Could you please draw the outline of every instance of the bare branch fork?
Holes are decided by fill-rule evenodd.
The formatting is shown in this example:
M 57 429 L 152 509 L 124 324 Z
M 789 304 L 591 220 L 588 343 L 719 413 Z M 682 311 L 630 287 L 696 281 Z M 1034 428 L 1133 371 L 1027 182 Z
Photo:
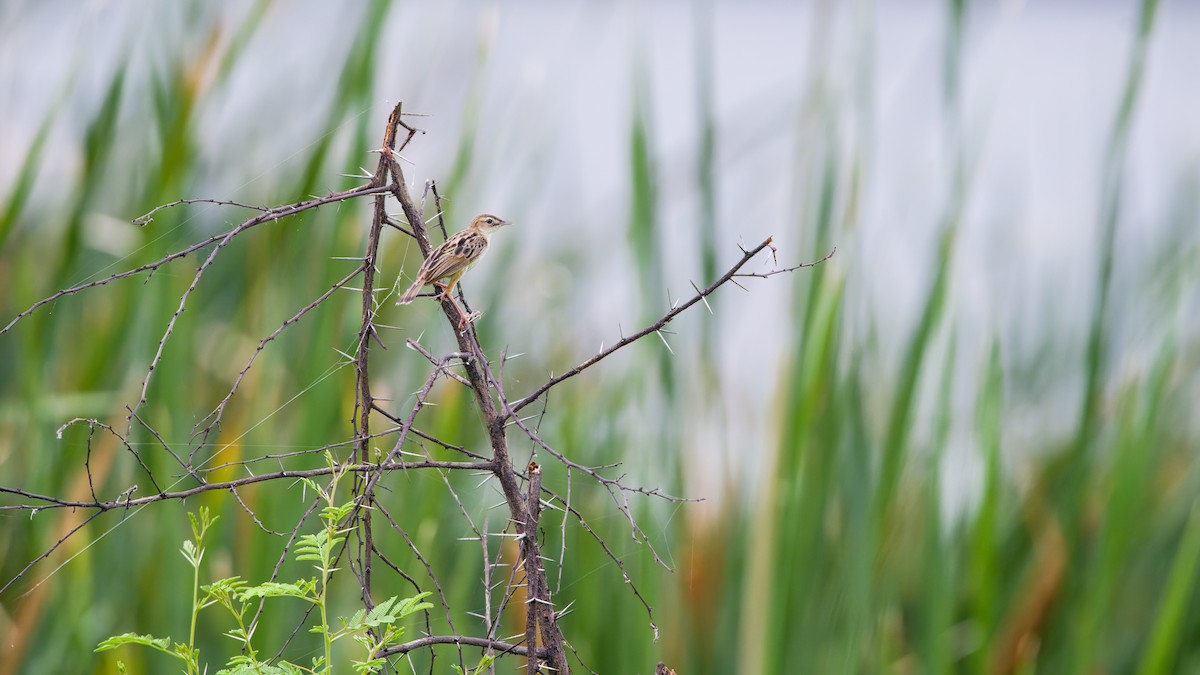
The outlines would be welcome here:
M 742 272 L 743 267 L 767 249 L 775 251 L 770 238 L 747 250 L 723 275 L 682 303 L 676 302 L 660 319 L 538 386 L 517 401 L 509 401 L 500 376 L 495 374 L 472 324 L 455 333 L 459 351 L 438 358 L 413 340 L 407 342 L 433 366 L 410 408 L 397 412 L 373 395 L 370 368 L 371 344 L 386 345 L 376 329 L 378 253 L 385 226 L 415 239 L 425 257 L 431 252 L 427 223 L 436 219 L 445 237 L 440 195 L 433 181 L 427 181 L 419 206 L 414 202 L 397 156 L 419 131 L 404 122 L 400 103 L 389 116 L 376 172 L 361 187 L 275 208 L 256 207 L 224 200 L 181 200 L 158 207 L 133 222 L 145 226 L 161 208 L 200 202 L 253 209 L 259 213 L 234 228 L 132 269 L 60 290 L 28 307 L 0 330 L 1 336 L 35 311 L 66 296 L 143 273 L 151 273 L 176 260 L 211 247 L 165 327 L 141 385 L 139 399 L 127 409 L 125 434 L 97 420 L 73 420 L 113 434 L 148 475 L 153 494 L 134 495 L 135 485 L 116 498 L 100 499 L 93 488 L 91 502 L 40 494 L 17 487 L 0 486 L 0 493 L 18 498 L 19 504 L 0 506 L 0 510 L 93 509 L 85 524 L 106 511 L 135 508 L 218 490 L 229 490 L 264 531 L 270 532 L 239 496 L 238 489 L 259 483 L 352 473 L 355 507 L 346 524 L 357 533 L 349 565 L 360 586 L 363 606 L 373 608 L 374 562 L 378 561 L 419 589 L 419 584 L 385 555 L 376 544 L 375 514 L 406 541 L 437 589 L 452 635 L 436 635 L 426 613 L 426 637 L 380 649 L 376 657 L 393 657 L 444 644 L 457 645 L 459 666 L 465 668 L 462 646 L 477 646 L 494 655 L 510 654 L 527 658 L 527 672 L 570 673 L 566 653 L 567 643 L 560 628 L 538 538 L 542 506 L 563 511 L 563 528 L 570 514 L 603 549 L 646 610 L 657 639 L 652 609 L 615 553 L 570 501 L 570 471 L 579 471 L 606 489 L 640 541 L 665 568 L 628 506 L 629 493 L 687 502 L 652 488 L 633 487 L 600 472 L 612 467 L 588 467 L 565 457 L 526 425 L 518 413 L 557 385 L 583 372 L 622 348 L 652 334 L 660 334 L 675 317 L 737 278 L 766 277 L 825 262 L 833 253 L 813 262 L 766 272 Z M 220 252 L 235 238 L 252 229 L 320 206 L 373 195 L 374 206 L 363 253 L 357 267 L 259 341 L 223 399 L 194 427 L 191 454 L 176 453 L 138 412 L 147 399 L 153 374 L 194 289 Z M 308 471 L 278 470 L 217 482 L 206 479 L 216 467 L 196 467 L 196 454 L 220 426 L 224 412 L 259 355 L 286 330 L 362 275 L 360 322 L 351 358 L 355 369 L 355 405 L 349 421 L 354 433 L 350 441 L 301 452 L 328 451 L 345 444 L 352 447 L 348 460 Z M 447 486 L 482 545 L 487 635 L 483 638 L 460 635 L 434 569 L 393 516 L 375 499 L 378 482 L 389 472 L 414 470 L 461 471 L 481 472 L 496 480 L 508 511 L 508 526 L 497 532 L 477 529 L 448 481 Z M 415 425 L 435 384 L 443 378 L 469 387 L 491 446 L 491 456 L 476 453 L 419 430 Z M 160 485 L 128 440 L 134 421 L 146 428 L 196 485 L 184 490 Z M 507 437 L 508 426 L 516 426 L 534 445 L 568 468 L 567 498 L 542 485 L 542 468 L 535 460 L 518 470 L 510 455 Z M 489 536 L 516 537 L 520 552 L 498 606 L 493 606 Z M 521 588 L 527 613 L 523 645 L 495 637 L 500 614 Z M 463 461 L 434 461 L 429 455 L 413 461 L 403 449 L 415 439 L 433 443 L 465 456 Z M 82 528 L 82 524 L 65 535 L 0 589 L 0 594 Z M 290 533 L 271 579 L 275 578 L 290 547 L 318 503 L 314 502 Z M 439 299 L 449 325 L 457 329 L 459 314 L 451 298 Z M 385 209 L 388 194 L 400 204 L 406 224 L 394 221 Z M 394 438 L 390 452 L 373 456 L 372 442 L 383 437 Z M 292 456 L 284 454 L 259 457 L 237 463 L 249 472 L 255 462 Z M 372 412 L 393 425 L 372 433 Z M 431 193 L 436 203 L 435 217 L 425 220 L 426 200 Z M 558 561 L 560 582 L 566 549 Z M 352 549 L 347 542 L 338 557 Z M 467 305 L 460 284 L 459 299 Z

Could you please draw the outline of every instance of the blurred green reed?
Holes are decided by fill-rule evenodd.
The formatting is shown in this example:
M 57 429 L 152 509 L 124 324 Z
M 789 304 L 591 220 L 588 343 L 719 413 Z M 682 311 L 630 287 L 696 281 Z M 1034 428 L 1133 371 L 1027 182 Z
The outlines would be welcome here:
M 646 612 L 598 543 L 572 519 L 546 512 L 544 551 L 567 550 L 557 604 L 571 607 L 561 626 L 588 668 L 603 673 L 648 673 L 661 658 L 682 673 L 1174 673 L 1200 669 L 1200 620 L 1196 608 L 1200 535 L 1190 407 L 1196 384 L 1187 337 L 1168 328 L 1146 371 L 1117 380 L 1112 291 L 1125 151 L 1157 5 L 1145 1 L 1105 163 L 1093 316 L 1078 366 L 1042 363 L 1086 380 L 1075 441 L 1022 447 L 1020 459 L 1007 458 L 1006 420 L 1023 388 L 1014 350 L 997 333 L 975 377 L 954 378 L 962 360 L 949 293 L 959 223 L 970 192 L 969 148 L 956 116 L 962 35 L 971 18 L 969 3 L 948 3 L 943 94 L 954 165 L 921 308 L 905 332 L 851 329 L 845 300 L 848 281 L 862 274 L 852 250 L 868 157 L 838 146 L 839 110 L 812 87 L 812 126 L 793 179 L 806 197 L 791 221 L 808 255 L 840 247 L 834 262 L 771 282 L 791 284 L 791 354 L 777 369 L 773 446 L 757 454 L 762 480 L 753 494 L 722 494 L 718 516 L 697 518 L 698 507 L 638 499 L 634 512 L 675 573 L 656 565 L 602 490 L 572 474 L 570 499 L 623 562 L 663 634 L 653 642 Z M 198 204 L 161 212 L 123 260 L 88 243 L 97 211 L 134 215 L 181 196 L 201 172 L 197 116 L 234 72 L 269 9 L 266 1 L 253 5 L 222 53 L 204 51 L 205 32 L 184 30 L 204 14 L 198 3 L 164 30 L 178 42 L 163 66 L 136 80 L 128 63 L 114 72 L 79 137 L 83 166 L 52 204 L 31 201 L 34 179 L 49 166 L 43 149 L 61 111 L 53 106 L 28 146 L 0 213 L 0 322 L 58 288 L 139 264 L 241 219 L 243 213 Z M 134 400 L 159 337 L 200 262 L 191 257 L 145 279 L 129 279 L 58 301 L 0 338 L 0 482 L 38 492 L 88 498 L 85 457 L 98 492 L 107 498 L 134 483 L 150 493 L 148 479 L 109 435 L 74 425 L 56 440 L 56 427 L 74 416 L 96 416 L 123 429 L 123 404 Z M 118 657 L 134 672 L 163 672 L 168 663 L 146 652 L 91 653 L 101 638 L 124 631 L 182 634 L 188 623 L 190 571 L 176 552 L 187 533 L 185 512 L 200 502 L 222 516 L 210 540 L 211 575 L 266 580 L 280 556 L 282 539 L 264 533 L 228 495 L 207 494 L 195 501 L 101 516 L 1 599 L 9 634 L 0 672 L 113 672 Z M 257 230 L 223 252 L 176 327 L 141 414 L 167 439 L 180 442 L 225 392 L 258 341 L 348 271 L 361 246 L 367 206 L 325 209 Z M 288 331 L 260 357 L 208 448 L 213 464 L 323 445 L 348 438 L 353 374 L 334 350 L 349 351 L 357 321 L 357 297 L 347 291 Z M 676 386 L 720 347 L 721 298 L 696 336 L 674 335 L 675 357 L 652 340 L 594 384 L 556 389 L 539 432 L 556 447 L 591 464 L 631 460 L 630 443 L 654 440 L 663 473 L 640 483 L 687 495 L 678 433 L 654 428 L 632 440 L 623 419 L 649 405 L 675 419 L 712 414 L 720 396 Z M 637 263 L 644 318 L 662 311 L 664 257 L 691 254 L 707 279 L 726 263 L 715 223 L 720 127 L 713 108 L 712 6 L 698 1 L 697 248 L 665 250 L 659 213 L 659 173 L 644 62 L 631 75 L 628 244 Z M 355 114 L 379 96 L 377 72 L 389 2 L 366 5 L 327 101 L 324 133 L 305 146 L 294 171 L 225 198 L 278 203 L 352 183 L 336 174 L 357 172 L 383 121 Z M 442 479 L 423 474 L 396 477 L 384 501 L 436 572 L 459 632 L 481 634 L 480 553 Z M 6 582 L 84 515 L 54 511 L 0 520 L 0 570 Z M 966 512 L 948 514 L 944 486 L 948 450 L 965 431 L 980 447 L 978 485 Z M 313 501 L 296 486 L 276 484 L 240 493 L 270 530 L 288 531 Z M 451 441 L 480 446 L 475 414 L 462 390 L 443 387 L 427 430 Z M 381 547 L 414 581 L 378 574 L 380 597 L 436 589 L 405 542 L 394 537 Z M 488 181 L 475 159 L 477 116 L 468 112 L 445 187 L 460 191 Z M 379 368 L 399 405 L 425 374 L 424 365 L 393 348 Z M 284 643 L 299 624 L 298 610 L 270 606 L 255 640 L 266 653 Z M 215 613 L 202 614 L 197 639 L 209 664 L 222 664 L 232 648 Z M 1170 257 L 1195 245 L 1193 232 L 1180 226 L 1160 250 L 1178 285 L 1194 284 L 1187 257 Z M 447 476 L 473 517 L 492 503 L 476 477 Z M 178 470 L 136 423 L 133 445 L 161 478 Z M 525 382 L 572 364 L 528 356 L 507 366 Z M 335 615 L 357 608 L 357 587 L 348 573 L 335 582 Z M 896 372 L 876 372 L 877 355 L 894 339 L 902 345 Z M 302 628 L 285 655 L 298 662 L 318 647 Z M 567 495 L 567 472 L 549 462 L 545 485 Z M 476 107 L 489 51 L 481 42 L 473 100 Z M 293 469 L 321 465 L 322 458 L 308 455 L 279 460 Z M 458 650 L 441 648 L 432 670 L 448 672 Z M 154 130 L 153 140 L 128 135 L 133 119 Z M 520 633 L 521 617 L 509 613 L 499 635 Z M 206 58 L 217 64 L 214 82 L 199 84 Z M 493 320 L 482 322 L 484 345 L 496 345 Z M 497 544 L 490 555 L 511 562 L 514 550 Z M 397 259 L 406 249 L 395 238 L 384 254 Z M 969 419 L 959 419 L 961 398 L 975 403 Z M 426 652 L 412 658 L 418 673 L 430 667 Z M 430 629 L 451 630 L 439 609 Z M 308 573 L 285 561 L 284 579 Z M 488 528 L 499 529 L 503 512 L 491 511 Z M 75 558 L 38 586 L 68 555 Z M 519 670 L 510 658 L 497 671 Z

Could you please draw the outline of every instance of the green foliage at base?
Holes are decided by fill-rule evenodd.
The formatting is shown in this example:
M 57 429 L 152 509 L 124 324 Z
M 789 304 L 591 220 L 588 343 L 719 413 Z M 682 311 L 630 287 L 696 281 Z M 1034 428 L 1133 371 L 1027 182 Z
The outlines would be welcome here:
M 195 619 L 202 609 L 215 605 L 222 607 L 231 615 L 236 626 L 224 634 L 239 644 L 240 654 L 231 657 L 225 669 L 217 671 L 217 675 L 329 674 L 334 672 L 332 655 L 334 642 L 349 636 L 362 647 L 364 658 L 353 660 L 352 667 L 356 673 L 378 673 L 388 662 L 376 655 L 381 650 L 399 642 L 405 631 L 400 622 L 408 616 L 430 609 L 434 605 L 421 601 L 431 593 L 426 592 L 407 598 L 391 597 L 377 604 L 369 611 L 363 609 L 340 619 L 341 628 L 334 629 L 326 621 L 328 581 L 336 569 L 335 560 L 341 556 L 345 530 L 339 528 L 354 508 L 354 503 L 332 504 L 341 475 L 337 475 L 328 488 L 310 480 L 310 486 L 329 502 L 321 514 L 324 529 L 298 537 L 295 560 L 313 562 L 317 577 L 290 582 L 266 582 L 252 586 L 237 576 L 225 578 L 203 586 L 198 586 L 206 534 L 217 518 L 211 517 L 207 508 L 201 507 L 199 514 L 189 513 L 194 539 L 184 541 L 182 552 L 194 572 L 197 583 L 193 588 L 192 603 L 193 625 L 190 640 L 186 644 L 152 636 L 128 633 L 104 639 L 95 650 L 99 652 L 130 645 L 141 645 L 169 655 L 182 662 L 187 675 L 209 672 L 209 668 L 200 661 L 200 651 L 195 645 Z M 247 625 L 246 618 L 258 605 L 257 601 L 271 598 L 296 598 L 308 603 L 319 611 L 319 622 L 308 630 L 320 637 L 325 650 L 306 667 L 284 660 L 261 660 L 252 640 L 259 618 Z M 269 612 L 260 620 L 271 621 Z

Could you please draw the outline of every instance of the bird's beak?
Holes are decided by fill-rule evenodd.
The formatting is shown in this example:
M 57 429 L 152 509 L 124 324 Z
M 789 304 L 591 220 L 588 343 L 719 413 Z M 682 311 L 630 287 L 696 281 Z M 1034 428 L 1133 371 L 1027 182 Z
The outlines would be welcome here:
M 498 227 L 500 227 L 507 226 L 512 224 L 512 221 L 503 220 L 499 223 Z

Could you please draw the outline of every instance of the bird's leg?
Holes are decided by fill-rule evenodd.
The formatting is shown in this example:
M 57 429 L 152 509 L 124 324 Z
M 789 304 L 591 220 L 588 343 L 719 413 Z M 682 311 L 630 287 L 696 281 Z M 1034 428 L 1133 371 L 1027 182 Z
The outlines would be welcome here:
M 458 325 L 458 329 L 460 332 L 464 330 L 469 323 L 478 315 L 474 314 L 467 314 L 459 304 L 451 297 L 451 301 L 454 305 L 460 316 L 460 319 Z
M 480 312 L 475 312 L 468 314 L 453 297 L 448 295 L 448 299 L 452 302 L 459 314 L 460 318 L 458 325 L 458 329 L 461 333 L 472 321 L 480 316 Z
M 464 330 L 469 323 L 481 315 L 477 312 L 468 314 L 459 304 L 452 295 L 452 291 L 458 279 L 453 279 L 449 284 L 433 283 L 434 286 L 440 288 L 441 292 L 437 294 L 437 298 L 448 300 L 452 303 L 458 313 L 460 318 L 458 324 L 459 331 Z

